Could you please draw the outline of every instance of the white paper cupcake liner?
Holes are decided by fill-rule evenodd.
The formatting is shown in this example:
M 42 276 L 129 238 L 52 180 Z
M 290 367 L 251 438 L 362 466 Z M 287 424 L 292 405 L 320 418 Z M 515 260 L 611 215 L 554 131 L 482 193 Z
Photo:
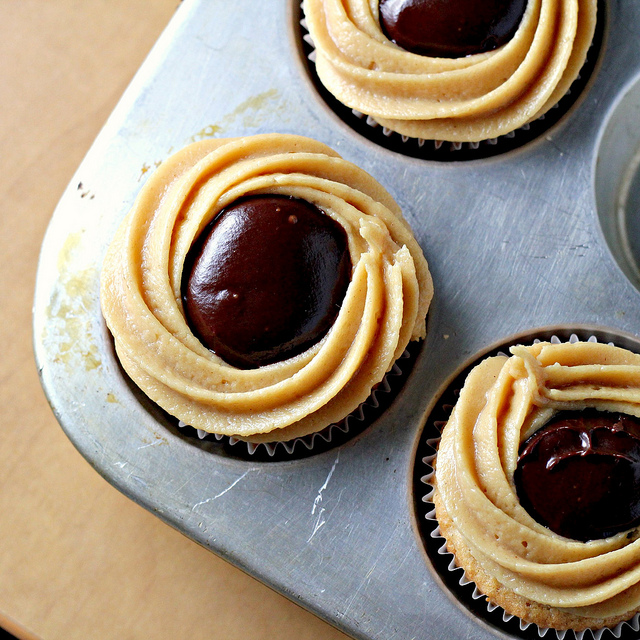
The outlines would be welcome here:
M 386 148 L 408 156 L 427 160 L 446 161 L 462 161 L 488 158 L 515 150 L 541 137 L 569 111 L 586 87 L 596 66 L 604 36 L 606 11 L 604 0 L 598 0 L 598 19 L 594 36 L 586 59 L 581 70 L 565 95 L 548 111 L 535 120 L 525 124 L 519 128 L 501 136 L 476 142 L 455 142 L 439 140 L 430 140 L 403 135 L 381 125 L 371 116 L 345 106 L 326 89 L 318 77 L 315 68 L 316 51 L 314 42 L 308 30 L 301 3 L 300 8 L 300 35 L 303 50 L 311 79 L 317 90 L 328 106 L 342 120 L 353 129 L 368 139 Z
M 227 454 L 246 459 L 268 461 L 280 461 L 302 458 L 319 453 L 343 444 L 362 432 L 380 416 L 391 403 L 402 386 L 406 377 L 411 370 L 423 342 L 410 344 L 378 385 L 374 387 L 366 401 L 360 404 L 357 409 L 337 423 L 332 424 L 317 432 L 287 441 L 253 443 L 235 437 L 209 433 L 199 429 L 193 429 L 182 421 L 178 421 L 178 427 L 184 431 L 190 430 L 196 432 L 198 440 L 206 440 L 218 443 L 224 448 Z
M 517 637 L 528 639 L 548 637 L 560 640 L 606 640 L 611 637 L 627 640 L 637 640 L 640 627 L 640 614 L 615 626 L 579 631 L 544 628 L 508 613 L 500 606 L 490 601 L 467 576 L 465 570 L 457 564 L 455 557 L 447 548 L 447 541 L 441 534 L 432 499 L 435 491 L 432 481 L 435 473 L 433 463 L 436 457 L 442 431 L 453 408 L 452 399 L 458 396 L 467 373 L 482 360 L 493 355 L 508 355 L 508 347 L 514 344 L 536 344 L 546 340 L 556 345 L 565 342 L 575 343 L 579 341 L 615 343 L 608 340 L 609 334 L 599 340 L 595 331 L 584 333 L 582 338 L 573 332 L 564 340 L 556 335 L 548 337 L 506 343 L 505 348 L 483 353 L 459 374 L 443 393 L 431 413 L 424 430 L 417 458 L 415 478 L 417 511 L 420 518 L 419 524 L 428 553 L 446 588 L 452 590 L 461 604 L 474 613 L 479 613 L 481 618 L 492 626 Z M 435 413 L 439 419 L 430 420 Z M 438 556 L 437 567 L 433 555 Z

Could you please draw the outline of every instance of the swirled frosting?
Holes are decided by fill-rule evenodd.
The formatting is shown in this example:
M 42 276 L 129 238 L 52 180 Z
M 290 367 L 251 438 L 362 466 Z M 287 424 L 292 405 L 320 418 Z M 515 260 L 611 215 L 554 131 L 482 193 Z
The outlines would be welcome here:
M 519 502 L 514 480 L 520 445 L 558 412 L 592 409 L 640 417 L 640 356 L 623 349 L 598 343 L 546 344 L 512 347 L 512 357 L 499 356 L 487 359 L 470 372 L 442 436 L 436 460 L 436 513 L 445 537 L 476 581 L 480 589 L 509 612 L 542 625 L 579 630 L 592 626 L 607 626 L 629 618 L 640 608 L 640 540 L 635 527 L 600 540 L 581 542 L 558 535 L 535 520 Z M 541 621 L 533 613 L 544 614 Z
M 510 41 L 495 50 L 451 59 L 419 55 L 402 49 L 385 36 L 380 26 L 377 0 L 303 0 L 306 22 L 316 49 L 316 71 L 322 83 L 342 103 L 372 117 L 382 125 L 401 134 L 416 138 L 468 142 L 480 141 L 506 134 L 543 115 L 564 96 L 582 67 L 595 30 L 597 0 L 528 0 L 527 8 L 516 32 Z
M 186 147 L 165 161 L 146 183 L 107 251 L 101 277 L 101 300 L 104 317 L 114 337 L 117 354 L 124 369 L 145 394 L 172 415 L 197 429 L 256 441 L 285 440 L 315 432 L 345 417 L 367 398 L 411 340 L 425 337 L 425 318 L 432 294 L 431 278 L 421 250 L 395 201 L 372 177 L 319 142 L 298 136 L 270 134 L 236 139 L 205 140 Z M 217 214 L 240 198 L 263 195 L 290 196 L 312 203 L 346 230 L 352 273 L 341 308 L 330 330 L 320 341 L 294 357 L 250 370 L 235 369 L 201 344 L 185 320 L 181 291 L 185 260 L 192 245 Z

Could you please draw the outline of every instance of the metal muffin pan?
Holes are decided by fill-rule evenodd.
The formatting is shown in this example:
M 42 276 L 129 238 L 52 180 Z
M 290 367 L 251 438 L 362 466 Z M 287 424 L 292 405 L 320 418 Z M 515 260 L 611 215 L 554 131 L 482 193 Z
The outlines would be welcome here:
M 435 577 L 420 539 L 413 507 L 413 468 L 424 414 L 445 381 L 474 354 L 512 334 L 548 325 L 592 325 L 636 335 L 640 329 L 640 292 L 618 264 L 624 261 L 601 201 L 620 202 L 620 176 L 595 164 L 637 155 L 638 139 L 622 135 L 609 151 L 597 154 L 608 145 L 607 115 L 614 106 L 629 110 L 627 126 L 638 132 L 639 91 L 629 86 L 640 70 L 640 4 L 629 0 L 609 3 L 601 63 L 580 101 L 557 126 L 524 148 L 489 160 L 443 163 L 416 160 L 378 147 L 351 130 L 323 103 L 306 74 L 296 22 L 299 8 L 293 0 L 268 0 L 257 11 L 254 1 L 238 0 L 232 3 L 185 0 L 115 109 L 61 199 L 43 243 L 35 295 L 34 342 L 42 383 L 57 418 L 79 451 L 110 483 L 178 530 L 356 638 L 368 639 L 483 640 L 504 634 L 467 615 Z M 208 136 L 226 137 L 274 131 L 307 135 L 324 142 L 377 178 L 399 202 L 429 260 L 436 292 L 429 315 L 428 336 L 413 369 L 391 406 L 365 432 L 339 447 L 305 459 L 285 462 L 251 462 L 216 454 L 209 446 L 181 435 L 163 413 L 139 394 L 122 374 L 99 309 L 100 261 L 112 236 L 153 166 L 187 143 Z M 627 205 L 621 217 L 631 220 L 635 212 Z

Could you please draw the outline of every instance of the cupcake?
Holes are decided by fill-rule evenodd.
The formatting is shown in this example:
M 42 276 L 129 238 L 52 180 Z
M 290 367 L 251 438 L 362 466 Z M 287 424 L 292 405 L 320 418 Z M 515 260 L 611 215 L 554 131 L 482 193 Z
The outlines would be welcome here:
M 534 623 L 541 629 L 571 630 L 600 629 L 631 619 L 640 608 L 640 355 L 595 341 L 511 347 L 512 357 L 498 356 L 485 359 L 469 373 L 444 430 L 435 459 L 434 492 L 435 516 L 448 550 L 486 599 L 527 623 Z
M 597 0 L 493 0 L 482 3 L 474 0 L 435 2 L 423 0 L 304 0 L 305 21 L 315 47 L 316 72 L 321 82 L 341 103 L 368 116 L 389 130 L 413 138 L 455 142 L 477 142 L 508 134 L 542 116 L 563 97 L 579 73 L 594 35 L 597 7 Z
M 389 194 L 370 176 L 321 143 L 299 136 L 272 134 L 233 139 L 206 140 L 188 146 L 165 161 L 145 185 L 107 251 L 101 276 L 101 307 L 123 369 L 150 399 L 183 423 L 200 430 L 255 442 L 285 441 L 319 431 L 351 414 L 382 380 L 410 341 L 425 337 L 425 319 L 433 291 L 425 258 L 400 210 Z

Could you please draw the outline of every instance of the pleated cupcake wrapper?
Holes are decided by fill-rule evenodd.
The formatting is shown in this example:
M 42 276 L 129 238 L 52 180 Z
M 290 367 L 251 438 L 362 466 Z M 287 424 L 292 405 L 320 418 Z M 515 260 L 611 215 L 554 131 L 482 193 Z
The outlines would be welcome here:
M 320 431 L 287 441 L 264 442 L 258 443 L 249 442 L 236 437 L 210 433 L 200 429 L 196 429 L 198 437 L 202 440 L 212 435 L 217 441 L 226 443 L 231 447 L 238 448 L 239 453 L 250 456 L 259 455 L 265 453 L 271 458 L 278 456 L 290 457 L 294 460 L 297 455 L 308 455 L 320 446 L 328 445 L 341 444 L 362 431 L 379 415 L 378 410 L 381 404 L 379 396 L 394 392 L 388 378 L 396 378 L 404 376 L 403 365 L 411 360 L 412 356 L 409 351 L 405 350 L 387 373 L 381 382 L 376 385 L 367 399 L 357 407 L 354 411 L 337 423 L 331 424 Z M 183 428 L 190 426 L 179 420 L 178 427 Z
M 478 150 L 481 146 L 486 145 L 490 147 L 499 145 L 501 141 L 514 139 L 519 131 L 529 131 L 531 127 L 531 123 L 526 123 L 519 128 L 515 130 L 498 137 L 474 142 L 454 142 L 442 140 L 428 140 L 421 138 L 413 138 L 409 136 L 398 133 L 393 130 L 379 124 L 374 117 L 364 114 L 354 109 L 350 110 L 354 116 L 359 119 L 365 119 L 366 123 L 374 129 L 382 126 L 382 134 L 386 137 L 396 136 L 404 143 L 415 141 L 420 149 L 426 145 L 431 145 L 436 152 L 441 149 L 452 151 L 460 151 L 464 149 L 474 150 Z M 546 113 L 537 118 L 535 121 L 541 121 L 545 120 Z M 560 107 L 560 103 L 556 103 L 551 109 L 556 109 Z M 567 96 L 571 94 L 571 89 L 564 95 Z M 576 80 L 582 79 L 579 74 Z
M 429 537 L 437 543 L 441 541 L 441 545 L 437 550 L 438 555 L 451 557 L 447 569 L 450 573 L 461 572 L 458 583 L 462 588 L 473 584 L 473 591 L 468 597 L 475 601 L 487 598 L 478 588 L 473 581 L 468 578 L 464 569 L 457 564 L 454 554 L 447 550 L 447 541 L 441 534 L 432 499 L 435 492 L 432 482 L 434 474 L 433 463 L 437 456 L 437 451 L 440 440 L 440 436 L 426 439 L 426 443 L 434 452 L 421 458 L 422 463 L 432 470 L 420 477 L 420 481 L 428 487 L 428 492 L 420 498 L 427 506 L 427 513 L 423 516 L 430 526 Z M 539 637 L 552 637 L 554 633 L 558 640 L 590 640 L 591 636 L 595 640 L 606 639 L 611 633 L 615 638 L 619 638 L 628 626 L 628 631 L 638 632 L 640 628 L 640 613 L 636 615 L 628 621 L 621 622 L 614 627 L 604 627 L 600 629 L 589 629 L 581 631 L 566 630 L 562 631 L 551 628 L 539 628 L 535 623 L 527 622 L 507 612 L 497 604 L 487 601 L 486 607 L 489 614 L 495 611 L 502 612 L 502 622 L 507 623 L 515 619 L 519 622 L 519 627 L 522 632 L 534 626 Z M 446 424 L 445 419 L 431 422 L 439 434 Z M 440 407 L 443 413 L 450 414 L 453 409 L 453 405 L 443 403 Z M 556 336 L 552 336 L 549 341 L 555 345 L 564 342 Z M 572 334 L 567 342 L 574 343 L 580 341 L 577 335 Z M 588 338 L 588 342 L 598 342 L 597 338 L 593 335 Z M 533 339 L 532 344 L 539 344 L 541 339 Z M 510 355 L 500 351 L 498 355 Z M 455 389 L 456 396 L 461 390 Z
M 509 142 L 519 135 L 521 137 L 529 132 L 533 123 L 541 123 L 546 120 L 552 111 L 561 108 L 572 94 L 574 86 L 581 84 L 583 76 L 581 71 L 565 94 L 551 109 L 534 120 L 523 125 L 517 129 L 497 137 L 474 142 L 455 142 L 440 140 L 431 140 L 416 138 L 401 134 L 379 124 L 374 118 L 355 109 L 350 109 L 353 117 L 366 123 L 373 131 L 381 127 L 383 137 L 405 144 L 415 142 L 418 148 L 428 150 L 436 154 L 447 152 L 456 152 L 463 151 L 478 152 L 478 159 L 495 155 L 501 152 L 498 147 L 508 145 L 504 152 L 518 148 L 543 134 L 548 129 L 543 127 L 537 136 L 525 140 L 517 144 Z M 316 55 L 315 44 L 308 30 L 306 20 L 302 17 L 300 24 L 304 32 L 301 38 L 313 49 L 306 57 L 315 65 Z M 593 50 L 596 38 L 595 36 L 582 69 L 589 67 L 592 56 L 597 55 Z M 566 107 L 566 111 L 573 105 L 573 100 Z M 486 154 L 482 153 L 482 148 L 486 148 Z M 555 118 L 551 126 L 555 124 Z

